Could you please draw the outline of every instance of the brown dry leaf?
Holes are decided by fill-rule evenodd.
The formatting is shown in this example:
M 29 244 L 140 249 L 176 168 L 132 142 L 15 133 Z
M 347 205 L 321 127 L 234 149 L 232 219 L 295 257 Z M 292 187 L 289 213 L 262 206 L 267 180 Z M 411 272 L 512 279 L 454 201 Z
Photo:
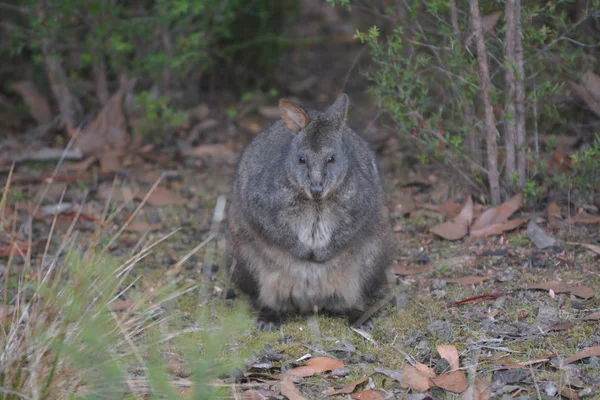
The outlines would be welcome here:
M 61 167 L 60 172 L 78 172 L 87 170 L 93 163 L 97 161 L 97 158 L 92 156 L 85 159 L 81 161 L 64 163 Z
M 487 210 L 476 220 L 471 229 L 473 232 L 495 224 L 501 224 L 507 221 L 509 217 L 521 207 L 522 199 L 522 193 L 519 193 L 514 196 L 500 205 Z
M 574 400 L 579 400 L 579 396 L 577 391 L 573 389 L 569 388 L 563 387 L 560 391 L 561 396 L 566 397 L 569 399 Z
M 451 220 L 438 225 L 430 229 L 431 232 L 447 240 L 456 240 L 462 238 L 467 235 L 469 227 L 472 221 L 473 215 L 473 203 L 471 197 L 469 196 L 463 208 L 457 217 Z
M 494 224 L 484 228 L 475 230 L 471 230 L 470 237 L 474 238 L 478 238 L 491 236 L 496 235 L 500 235 L 506 232 L 513 230 L 519 227 L 529 221 L 525 217 L 520 219 L 515 219 L 507 221 L 503 223 L 498 224 Z
M 465 391 L 468 387 L 468 383 L 466 375 L 463 371 L 458 371 L 456 370 L 448 373 L 444 373 L 437 377 L 430 379 L 436 386 L 445 390 L 450 391 L 456 393 L 461 393 Z
M 418 274 L 423 273 L 429 271 L 434 267 L 430 264 L 422 266 L 410 268 L 411 267 L 404 266 L 398 264 L 394 266 L 394 270 L 395 274 L 400 275 L 406 276 Z
M 94 121 L 93 121 L 84 128 L 76 143 L 76 147 L 86 155 L 94 154 L 100 156 L 108 149 L 117 150 L 125 150 L 130 140 L 127 130 L 127 122 L 123 113 L 121 105 L 124 93 L 124 89 L 119 89 L 107 102 Z
M 366 390 L 351 395 L 350 397 L 355 400 L 383 400 L 385 399 L 384 395 L 380 392 L 376 390 Z
M 600 246 L 591 244 L 575 242 L 567 242 L 567 244 L 574 245 L 582 246 L 590 250 L 595 253 L 600 255 Z
M 430 380 L 429 376 L 425 373 L 415 368 L 408 364 L 403 367 L 402 373 L 403 381 L 401 386 L 420 392 L 424 392 L 428 390 L 432 386 Z
M 600 320 L 600 311 L 590 314 L 583 317 L 583 320 Z
M 128 231 L 135 232 L 145 232 L 157 230 L 161 228 L 161 224 L 151 224 L 147 222 L 143 221 L 135 221 L 131 223 L 126 227 L 127 232 Z
M 285 396 L 290 400 L 309 400 L 302 395 L 296 387 L 291 377 L 287 374 L 282 378 L 281 389 L 281 394 Z
M 29 81 L 20 81 L 12 85 L 12 88 L 23 98 L 23 102 L 28 106 L 30 113 L 39 125 L 49 123 L 52 119 L 52 112 L 46 98 L 42 95 L 39 92 L 33 83 Z
M 489 381 L 480 376 L 477 376 L 473 385 L 469 386 L 469 388 L 465 391 L 461 397 L 461 400 L 489 400 L 491 396 L 491 386 Z
M 147 200 L 148 204 L 157 206 L 170 205 L 175 205 L 180 206 L 184 204 L 185 200 L 177 193 L 165 188 L 161 187 L 156 187 Z M 142 193 L 138 192 L 135 197 L 141 200 L 145 197 L 146 193 Z
M 587 90 L 598 100 L 600 101 L 600 76 L 597 75 L 590 70 L 587 70 L 582 76 L 582 82 Z
M 600 355 L 600 346 L 594 346 L 586 349 L 574 355 L 563 360 L 563 363 L 566 365 L 582 359 L 587 358 L 594 356 L 599 357 Z
M 424 373 L 428 376 L 431 377 L 435 377 L 436 375 L 433 369 L 433 368 L 430 367 L 422 363 L 418 362 L 416 364 L 416 369 Z
M 445 218 L 448 220 L 455 218 L 460 212 L 463 207 L 463 205 L 464 204 L 455 202 L 454 199 L 451 198 L 447 200 L 439 207 L 440 212 L 445 216 Z
M 338 389 L 330 388 L 328 390 L 326 395 L 331 396 L 341 394 L 348 394 L 353 393 L 356 388 L 359 385 L 365 382 L 368 378 L 367 376 L 352 382 Z
M 547 209 L 547 217 L 550 224 L 551 225 L 558 225 L 561 219 L 561 211 L 560 206 L 553 202 L 548 204 Z
M 438 345 L 436 348 L 441 357 L 447 360 L 450 366 L 450 371 L 457 371 L 459 367 L 459 355 L 456 346 L 452 345 Z
M 120 312 L 128 310 L 133 307 L 133 303 L 131 301 L 127 300 L 117 299 L 109 305 L 110 310 L 116 312 Z
M 571 224 L 579 223 L 586 224 L 600 224 L 600 216 L 582 215 L 577 216 L 571 217 L 567 219 L 567 222 Z
M 410 214 L 416 210 L 416 206 L 412 196 L 412 190 L 408 189 L 403 189 L 398 192 L 399 199 L 396 207 L 396 211 L 400 211 L 404 214 Z
M 319 373 L 336 369 L 345 367 L 341 361 L 336 360 L 326 357 L 313 357 L 307 361 L 306 365 L 300 367 L 294 368 L 288 371 L 289 374 L 302 377 L 308 377 Z
M 114 203 L 123 202 L 129 202 L 133 200 L 136 196 L 133 189 L 131 187 L 125 186 L 118 187 L 118 186 L 113 187 L 113 182 L 105 181 L 99 185 L 96 194 L 97 198 L 105 201 L 109 200 Z
M 592 288 L 585 286 L 570 286 L 562 282 L 554 281 L 544 282 L 536 284 L 531 284 L 526 287 L 528 289 L 532 289 L 551 290 L 555 293 L 569 293 L 575 296 L 586 299 L 590 298 L 594 296 L 594 291 Z
M 122 159 L 124 155 L 122 151 L 118 150 L 119 151 L 108 151 L 104 152 L 98 156 L 100 164 L 100 168 L 102 172 L 116 172 L 120 170 L 122 166 Z
M 567 330 L 575 326 L 572 322 L 568 321 L 563 321 L 552 325 L 550 328 L 550 330 L 555 331 Z
M 486 276 L 465 276 L 465 277 L 446 279 L 444 280 L 448 283 L 453 283 L 463 285 L 469 285 L 476 284 L 480 283 L 484 281 L 489 278 Z
M 502 13 L 498 11 L 487 15 L 484 15 L 481 19 L 481 23 L 482 25 L 483 31 L 488 31 L 493 29 Z

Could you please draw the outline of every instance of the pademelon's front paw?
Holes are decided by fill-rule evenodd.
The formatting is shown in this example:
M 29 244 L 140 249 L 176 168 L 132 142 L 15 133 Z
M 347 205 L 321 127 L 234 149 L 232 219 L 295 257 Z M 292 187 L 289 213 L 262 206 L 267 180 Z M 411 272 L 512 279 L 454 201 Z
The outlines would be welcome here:
M 273 310 L 266 308 L 262 308 L 259 313 L 257 320 L 257 329 L 260 331 L 264 331 L 271 332 L 279 328 L 281 324 L 282 320 L 281 316 Z

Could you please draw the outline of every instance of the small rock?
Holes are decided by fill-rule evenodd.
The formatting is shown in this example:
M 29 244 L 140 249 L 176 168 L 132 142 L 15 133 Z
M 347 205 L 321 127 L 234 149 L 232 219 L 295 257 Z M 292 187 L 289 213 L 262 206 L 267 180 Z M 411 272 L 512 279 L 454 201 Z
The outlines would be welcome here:
M 234 289 L 232 288 L 228 288 L 226 292 L 225 299 L 228 300 L 234 299 L 236 298 L 236 294 Z
M 337 376 L 340 377 L 345 377 L 349 375 L 350 373 L 348 369 L 346 368 L 339 368 L 331 371 L 331 375 Z
M 554 246 L 557 240 L 549 236 L 537 225 L 533 219 L 530 219 L 528 224 L 526 233 L 529 239 L 534 243 L 537 248 L 542 249 Z
M 436 279 L 432 282 L 431 287 L 434 290 L 439 290 L 444 289 L 447 285 L 446 280 Z
M 425 340 L 421 340 L 418 344 L 417 346 L 417 350 L 420 356 L 420 360 L 425 360 L 429 359 L 431 355 L 431 351 L 429 347 L 429 341 Z
M 580 398 L 588 398 L 592 397 L 596 394 L 592 388 L 588 387 L 586 387 L 578 392 L 579 399 Z
M 437 336 L 444 342 L 449 343 L 452 337 L 452 326 L 448 322 L 437 320 L 430 324 L 427 328 L 428 332 L 433 336 Z
M 365 354 L 362 356 L 362 360 L 368 363 L 374 363 L 377 361 L 377 357 L 375 355 L 371 354 Z
M 399 295 L 395 296 L 395 305 L 396 309 L 401 311 L 401 310 L 405 309 L 409 302 L 410 298 L 409 294 L 407 293 L 400 293 Z
M 553 382 L 547 382 L 544 389 L 546 394 L 551 397 L 553 397 L 557 394 L 558 390 L 556 386 Z
M 512 384 L 520 382 L 525 379 L 528 375 L 526 369 L 520 368 L 513 369 L 501 371 L 496 371 L 494 374 L 494 380 L 499 380 L 507 384 Z
M 449 362 L 445 359 L 441 358 L 435 361 L 434 372 L 439 375 L 445 372 L 449 372 L 450 370 L 450 366 Z

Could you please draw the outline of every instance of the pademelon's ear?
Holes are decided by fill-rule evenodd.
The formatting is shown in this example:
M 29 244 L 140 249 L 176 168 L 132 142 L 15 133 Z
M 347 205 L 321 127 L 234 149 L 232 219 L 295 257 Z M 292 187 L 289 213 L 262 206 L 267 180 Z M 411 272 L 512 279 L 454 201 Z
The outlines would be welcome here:
M 350 102 L 349 97 L 345 93 L 341 93 L 337 98 L 333 104 L 327 109 L 327 113 L 334 116 L 338 119 L 345 121 L 347 118 L 347 114 L 349 103 Z
M 283 99 L 279 103 L 279 109 L 281 117 L 283 121 L 286 126 L 292 133 L 296 134 L 305 127 L 309 122 L 309 118 L 305 111 L 299 107 L 287 100 Z

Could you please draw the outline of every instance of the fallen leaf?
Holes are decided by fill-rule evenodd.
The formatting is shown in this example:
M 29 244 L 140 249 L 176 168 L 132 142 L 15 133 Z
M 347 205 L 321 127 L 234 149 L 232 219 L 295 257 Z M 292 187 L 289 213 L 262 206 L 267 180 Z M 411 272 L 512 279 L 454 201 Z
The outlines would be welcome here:
M 567 321 L 562 321 L 564 322 L 559 322 L 555 324 L 553 324 L 550 328 L 550 330 L 555 331 L 567 330 L 573 327 L 575 325 L 571 322 Z
M 522 193 L 519 193 L 514 196 L 500 205 L 487 210 L 476 220 L 470 230 L 476 231 L 488 227 L 492 225 L 505 223 L 511 215 L 521 207 L 522 199 Z
M 465 276 L 465 277 L 446 279 L 444 280 L 448 283 L 452 283 L 464 285 L 469 285 L 476 284 L 480 283 L 484 281 L 489 278 L 486 276 Z
M 491 385 L 489 381 L 480 376 L 476 376 L 474 384 L 470 385 L 468 389 L 461 395 L 461 400 L 489 400 L 491 396 Z
M 431 270 L 434 267 L 430 264 L 417 267 L 409 267 L 397 264 L 394 266 L 394 270 L 395 274 L 400 275 L 406 276 L 418 274 L 426 272 Z
M 556 203 L 552 202 L 553 203 L 549 203 L 546 210 L 547 214 L 548 222 L 549 220 L 550 225 L 558 225 L 561 219 L 561 209 Z
M 464 204 L 455 202 L 454 199 L 450 198 L 443 203 L 439 208 L 440 212 L 445 216 L 446 220 L 454 219 L 460 212 Z
M 562 282 L 554 281 L 544 282 L 535 284 L 531 284 L 526 287 L 528 289 L 532 289 L 551 290 L 557 293 L 569 293 L 575 296 L 586 299 L 590 298 L 594 296 L 594 292 L 592 288 L 585 286 L 570 286 Z
M 123 113 L 121 105 L 124 93 L 124 89 L 121 88 L 115 93 L 111 97 L 106 103 L 94 121 L 93 121 L 84 128 L 76 142 L 76 147 L 86 155 L 96 155 L 100 156 L 109 149 L 112 150 L 124 150 L 129 143 L 130 139 L 127 130 L 127 122 Z
M 474 238 L 489 237 L 487 236 L 499 235 L 505 232 L 513 230 L 519 227 L 528 221 L 528 220 L 524 218 L 522 219 L 515 219 L 507 221 L 503 223 L 498 224 L 494 224 L 484 228 L 475 230 L 471 230 L 470 237 Z
M 481 20 L 481 24 L 484 31 L 489 31 L 493 29 L 502 13 L 498 11 L 487 15 L 482 16 Z
M 577 353 L 574 355 L 563 360 L 563 364 L 569 364 L 582 359 L 587 358 L 594 356 L 599 357 L 600 355 L 600 346 L 594 346 L 592 347 L 586 348 L 586 349 L 582 351 Z
M 580 216 L 577 216 L 571 217 L 567 219 L 567 222 L 571 224 L 579 223 L 586 224 L 600 224 L 600 216 L 578 215 Z
M 462 371 L 455 370 L 450 372 L 441 374 L 437 377 L 430 379 L 436 386 L 445 390 L 450 391 L 456 393 L 461 393 L 465 391 L 468 387 L 468 382 L 466 376 L 466 374 Z
M 22 97 L 23 101 L 28 107 L 30 113 L 39 125 L 49 123 L 52 119 L 52 115 L 53 115 L 47 100 L 37 89 L 31 81 L 20 81 L 12 85 L 12 88 Z
M 399 198 L 396 205 L 396 210 L 404 214 L 410 214 L 416 210 L 416 206 L 412 196 L 412 190 L 408 189 L 403 189 L 398 192 Z
M 493 292 L 493 293 L 475 296 L 469 297 L 465 299 L 454 302 L 448 304 L 448 306 L 458 306 L 468 304 L 476 303 L 489 300 L 493 300 L 501 296 L 505 295 L 505 292 Z
M 408 364 L 403 367 L 402 374 L 402 379 L 403 377 L 402 386 L 420 392 L 424 392 L 428 390 L 431 386 L 430 377 L 425 373 Z
M 349 394 L 353 392 L 356 388 L 359 385 L 365 382 L 368 378 L 367 376 L 366 376 L 337 389 L 332 388 L 328 388 L 327 395 L 330 396 L 341 394 Z
M 600 311 L 590 314 L 583 317 L 583 320 L 600 320 Z
M 122 166 L 122 159 L 124 155 L 122 151 L 118 150 L 119 151 L 106 151 L 98 155 L 100 166 L 101 171 L 106 173 L 107 172 L 116 172 L 120 170 Z
M 306 365 L 289 370 L 288 373 L 289 374 L 302 377 L 308 377 L 319 373 L 336 369 L 345 367 L 341 361 L 336 360 L 326 357 L 313 357 L 307 361 Z
M 567 244 L 574 245 L 582 246 L 594 252 L 595 253 L 600 255 L 600 246 L 591 244 L 575 242 L 567 242 Z
M 566 397 L 572 400 L 579 400 L 579 396 L 577 391 L 573 389 L 569 388 L 563 387 L 560 391 L 561 396 Z
M 281 394 L 285 396 L 290 400 L 309 400 L 302 395 L 296 387 L 293 381 L 290 376 L 286 374 L 282 379 L 281 388 Z
M 97 161 L 97 158 L 92 156 L 85 159 L 81 161 L 75 162 L 63 163 L 60 169 L 61 172 L 78 172 L 87 170 L 93 163 Z
M 383 368 L 376 368 L 376 372 L 379 373 L 386 375 L 386 376 L 399 382 L 402 382 L 403 380 L 401 371 L 392 370 Z
M 422 363 L 418 362 L 416 364 L 416 369 L 424 373 L 428 376 L 431 377 L 435 377 L 436 375 L 433 369 L 433 368 L 430 367 Z
M 109 305 L 110 310 L 116 312 L 122 312 L 128 310 L 133 307 L 133 303 L 131 301 L 127 300 L 117 299 Z
M 165 188 L 158 186 L 151 194 L 147 200 L 148 204 L 157 206 L 172 205 L 182 206 L 186 201 L 177 193 Z M 145 194 L 138 192 L 135 196 L 141 201 L 145 196 Z
M 147 222 L 143 221 L 135 221 L 131 223 L 126 227 L 127 232 L 128 231 L 135 232 L 146 232 L 153 231 L 157 230 L 161 228 L 161 224 L 151 224 Z
M 456 346 L 452 345 L 438 345 L 436 348 L 441 357 L 447 360 L 450 366 L 450 371 L 454 371 L 458 370 L 459 366 L 459 355 Z
M 533 219 L 530 219 L 527 228 L 527 234 L 528 238 L 532 241 L 537 248 L 542 249 L 556 245 L 556 240 L 545 233 L 542 228 L 537 225 Z
M 431 232 L 447 240 L 456 240 L 462 238 L 467 235 L 469 227 L 472 221 L 473 215 L 473 203 L 471 197 L 469 196 L 463 208 L 457 217 L 451 220 L 438 225 L 430 229 Z
M 350 396 L 352 399 L 359 400 L 381 400 L 385 399 L 384 395 L 380 392 L 376 390 L 367 390 L 353 394 Z

